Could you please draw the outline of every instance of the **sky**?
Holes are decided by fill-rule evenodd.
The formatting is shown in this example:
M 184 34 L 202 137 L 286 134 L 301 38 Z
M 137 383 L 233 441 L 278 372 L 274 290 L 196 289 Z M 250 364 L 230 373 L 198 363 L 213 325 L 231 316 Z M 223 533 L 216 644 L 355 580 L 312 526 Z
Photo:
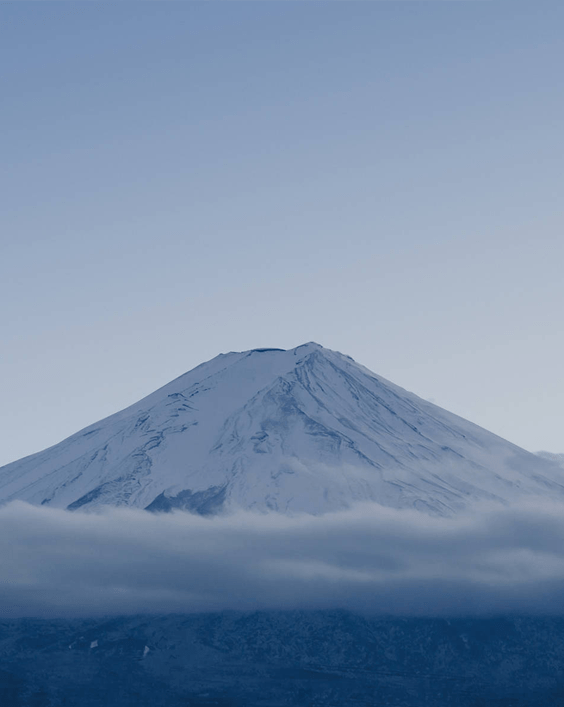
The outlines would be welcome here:
M 560 2 L 534 3 L 2 3 L 0 22 L 0 465 L 44 448 L 122 408 L 218 353 L 266 346 L 290 348 L 311 340 L 350 355 L 378 374 L 530 450 L 562 451 L 564 261 L 562 180 L 564 105 L 564 7 Z

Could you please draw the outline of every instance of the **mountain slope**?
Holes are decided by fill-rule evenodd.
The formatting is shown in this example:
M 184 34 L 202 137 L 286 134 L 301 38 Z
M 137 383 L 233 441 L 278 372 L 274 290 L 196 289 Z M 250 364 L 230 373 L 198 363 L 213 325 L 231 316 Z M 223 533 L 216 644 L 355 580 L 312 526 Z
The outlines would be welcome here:
M 560 453 L 554 453 L 545 451 L 537 452 L 537 456 L 542 458 L 553 462 L 564 468 L 564 454 Z
M 107 504 L 163 510 L 180 507 L 206 514 L 237 507 L 266 511 L 321 513 L 346 507 L 357 501 L 373 501 L 399 508 L 413 507 L 431 513 L 450 514 L 477 500 L 510 501 L 528 495 L 564 496 L 564 471 L 551 461 L 537 457 L 375 375 L 346 356 L 312 343 L 291 350 L 265 349 L 221 355 L 196 368 L 128 408 L 74 435 L 52 448 L 0 468 L 0 502 L 16 499 L 68 509 L 90 509 Z
M 97 619 L 0 621 L 0 695 L 3 707 L 32 707 L 67 704 L 76 707 L 254 707 L 349 707 L 394 705 L 398 707 L 559 707 L 564 701 L 564 621 L 562 617 L 422 618 L 382 618 L 356 615 L 341 611 L 295 611 L 128 617 Z

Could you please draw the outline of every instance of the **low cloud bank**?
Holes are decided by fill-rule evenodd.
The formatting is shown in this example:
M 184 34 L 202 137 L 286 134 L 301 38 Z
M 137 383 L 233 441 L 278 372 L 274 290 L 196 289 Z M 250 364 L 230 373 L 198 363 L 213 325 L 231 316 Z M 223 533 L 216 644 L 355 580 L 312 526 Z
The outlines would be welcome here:
M 320 516 L 291 517 L 245 513 L 208 519 L 180 512 L 157 516 L 144 511 L 111 509 L 98 514 L 73 513 L 15 502 L 0 508 L 0 614 L 1 618 L 75 616 L 115 614 L 234 610 L 344 608 L 361 612 L 428 616 L 481 615 L 518 612 L 564 614 L 564 506 L 560 504 L 526 504 L 510 508 L 484 508 L 450 519 L 428 517 L 417 512 L 393 510 L 374 505 L 363 505 L 347 511 Z

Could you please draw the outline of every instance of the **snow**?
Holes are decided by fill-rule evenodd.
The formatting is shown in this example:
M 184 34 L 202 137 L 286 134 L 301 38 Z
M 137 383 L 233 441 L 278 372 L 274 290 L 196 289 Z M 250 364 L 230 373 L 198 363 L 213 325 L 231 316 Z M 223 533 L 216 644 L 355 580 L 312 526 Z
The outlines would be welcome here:
M 241 508 L 265 511 L 320 513 L 345 508 L 358 501 L 373 501 L 396 508 L 412 507 L 427 513 L 449 515 L 478 500 L 505 502 L 532 495 L 564 497 L 564 470 L 552 460 L 536 456 L 406 391 L 355 363 L 351 358 L 311 343 L 289 350 L 269 349 L 223 354 L 189 372 L 130 407 L 87 428 L 51 448 L 0 469 L 0 503 L 18 499 L 59 508 L 91 510 L 103 505 L 129 506 L 162 510 L 179 507 L 207 514 Z
M 540 457 L 553 462 L 564 468 L 564 454 L 560 453 L 553 453 L 545 451 L 541 451 L 536 454 Z

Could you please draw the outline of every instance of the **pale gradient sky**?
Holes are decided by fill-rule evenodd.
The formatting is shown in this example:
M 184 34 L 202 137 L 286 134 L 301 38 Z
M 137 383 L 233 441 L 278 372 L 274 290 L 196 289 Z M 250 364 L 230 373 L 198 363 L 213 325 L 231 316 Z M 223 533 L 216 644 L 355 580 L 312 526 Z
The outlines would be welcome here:
M 563 399 L 564 207 L 562 174 L 564 162 L 564 5 L 560 2 L 534 3 L 2 3 L 0 15 L 0 465 L 39 450 L 130 403 L 219 352 L 266 346 L 288 348 L 312 340 L 350 355 L 379 374 L 531 450 L 564 451 Z

